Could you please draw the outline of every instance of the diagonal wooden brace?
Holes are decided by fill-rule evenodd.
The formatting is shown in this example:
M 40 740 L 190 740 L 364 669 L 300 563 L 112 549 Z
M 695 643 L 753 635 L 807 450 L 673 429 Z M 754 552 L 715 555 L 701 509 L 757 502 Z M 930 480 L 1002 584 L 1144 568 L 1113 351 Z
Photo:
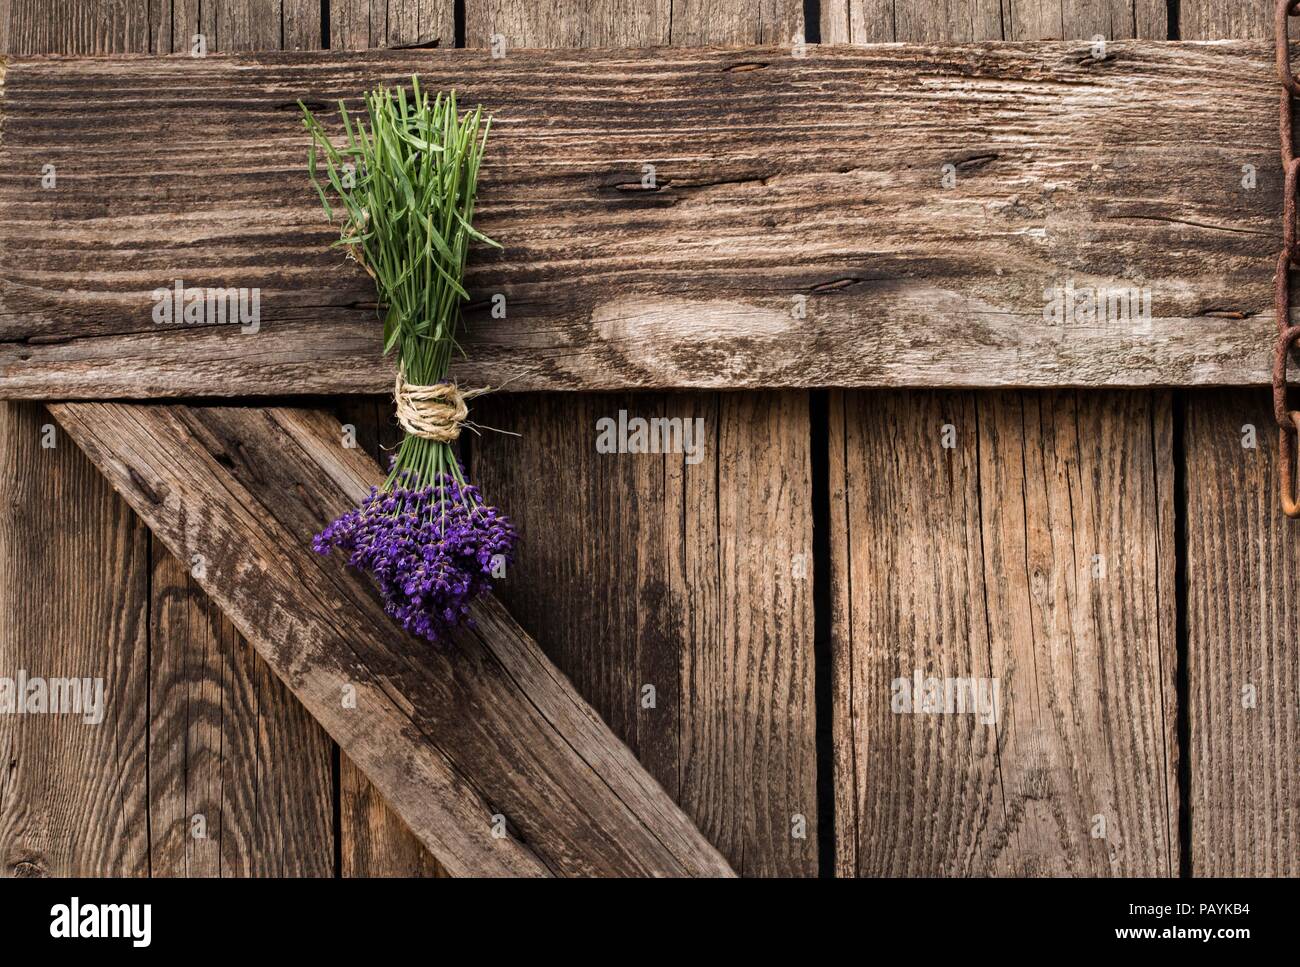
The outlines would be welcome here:
M 726 862 L 506 612 L 491 598 L 478 603 L 475 629 L 464 631 L 446 651 L 406 635 L 385 615 L 372 586 L 333 557 L 318 557 L 310 548 L 311 533 L 361 499 L 383 474 L 360 450 L 343 448 L 340 424 L 319 412 L 299 409 L 67 403 L 50 406 L 64 427 L 168 548 L 184 561 L 203 558 L 199 583 L 443 865 L 455 875 L 734 876 Z

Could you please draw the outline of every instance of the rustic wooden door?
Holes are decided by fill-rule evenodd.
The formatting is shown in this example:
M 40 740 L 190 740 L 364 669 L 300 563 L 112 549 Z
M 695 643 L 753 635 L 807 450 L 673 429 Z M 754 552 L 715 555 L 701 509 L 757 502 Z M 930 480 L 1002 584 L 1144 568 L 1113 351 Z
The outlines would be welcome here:
M 475 480 L 518 520 L 528 550 L 500 592 L 504 603 L 739 873 L 750 875 L 1294 875 L 1300 871 L 1295 578 L 1300 566 L 1294 529 L 1276 511 L 1268 394 L 1261 389 L 785 390 L 497 394 L 481 402 L 475 419 L 521 436 L 483 435 L 467 448 Z M 38 403 L 0 403 L 0 672 L 70 669 L 112 682 L 109 720 L 93 733 L 58 718 L 0 718 L 0 858 L 15 875 L 435 875 L 439 866 L 293 697 Z M 1214 0 L 1079 0 L 763 2 L 443 0 L 119 0 L 73 4 L 0 0 L 0 49 L 15 53 L 183 52 L 195 33 L 218 51 L 417 46 L 540 47 L 984 41 L 1268 38 L 1272 5 Z M 710 447 L 700 464 L 667 454 L 612 459 L 592 446 L 596 421 L 620 413 L 703 418 Z M 899 714 L 897 683 L 933 677 L 974 678 L 1000 687 L 998 716 Z M 376 454 L 393 432 L 384 398 L 327 401 Z M 593 278 L 617 276 L 624 253 L 592 267 Z M 1242 446 L 1248 425 L 1261 429 L 1259 447 Z M 1258 239 L 1265 262 L 1277 240 Z

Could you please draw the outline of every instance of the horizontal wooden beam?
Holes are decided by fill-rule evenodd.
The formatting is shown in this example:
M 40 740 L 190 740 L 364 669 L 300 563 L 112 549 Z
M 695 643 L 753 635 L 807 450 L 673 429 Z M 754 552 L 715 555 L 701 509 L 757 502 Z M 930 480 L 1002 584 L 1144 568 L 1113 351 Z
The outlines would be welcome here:
M 219 606 L 442 864 L 457 875 L 732 876 L 726 862 L 497 602 L 485 599 L 474 610 L 477 627 L 459 634 L 453 647 L 439 648 L 405 635 L 385 614 L 372 587 L 338 559 L 313 554 L 309 539 L 326 521 L 357 502 L 382 473 L 360 450 L 343 448 L 341 426 L 331 418 L 310 410 L 87 403 L 52 406 L 56 418 Z
M 427 88 L 450 88 L 496 115 L 482 193 L 481 224 L 506 250 L 474 252 L 463 383 L 530 389 L 709 387 L 1240 384 L 1266 381 L 1271 337 L 1270 281 L 1279 244 L 1276 85 L 1270 52 L 1259 44 L 1118 42 L 837 47 L 609 51 L 418 51 L 116 59 L 17 59 L 9 62 L 0 109 L 0 397 L 139 397 L 385 391 L 390 384 L 368 277 L 341 257 L 305 178 L 306 145 L 295 102 L 303 97 L 337 122 L 327 105 L 418 72 Z M 186 287 L 259 290 L 257 326 L 154 321 L 155 293 L 180 281 Z M 1101 293 L 1100 317 L 1077 304 L 1045 312 L 1065 291 Z

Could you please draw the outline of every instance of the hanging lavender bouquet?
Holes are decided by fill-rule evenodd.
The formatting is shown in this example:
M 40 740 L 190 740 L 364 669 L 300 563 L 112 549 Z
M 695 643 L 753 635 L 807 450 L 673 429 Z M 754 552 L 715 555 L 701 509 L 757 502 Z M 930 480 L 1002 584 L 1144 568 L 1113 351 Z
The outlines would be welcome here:
M 468 483 L 452 447 L 468 417 L 466 402 L 476 391 L 462 393 L 448 377 L 466 292 L 462 283 L 470 240 L 500 247 L 472 227 L 478 176 L 490 125 L 480 110 L 459 114 L 454 93 L 430 99 L 413 76 L 410 90 L 380 88 L 366 96 L 366 116 L 353 119 L 339 102 L 346 144 L 336 148 L 320 123 L 302 103 L 305 127 L 312 137 L 307 170 L 330 220 L 341 222 L 340 244 L 375 280 L 383 316 L 383 351 L 398 353 L 398 374 L 394 392 L 397 418 L 405 433 L 383 486 L 373 489 L 362 505 L 331 522 L 313 541 L 317 552 L 345 551 L 350 565 L 370 572 L 380 585 L 387 612 L 411 632 L 437 642 L 467 618 L 470 602 L 488 590 L 512 557 L 516 535 L 507 517 L 482 501 L 478 489 Z M 331 207 L 327 189 L 341 208 Z

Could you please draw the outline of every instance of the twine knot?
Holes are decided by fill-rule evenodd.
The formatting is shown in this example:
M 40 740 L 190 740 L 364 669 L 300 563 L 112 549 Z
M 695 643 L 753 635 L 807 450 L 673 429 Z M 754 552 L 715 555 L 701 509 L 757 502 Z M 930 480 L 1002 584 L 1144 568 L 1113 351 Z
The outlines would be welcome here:
M 463 393 L 452 383 L 441 383 L 425 386 L 407 383 L 403 373 L 399 371 L 394 390 L 397 420 L 405 432 L 413 436 L 448 444 L 458 438 L 468 415 L 466 400 L 485 392 L 485 390 L 473 390 Z

